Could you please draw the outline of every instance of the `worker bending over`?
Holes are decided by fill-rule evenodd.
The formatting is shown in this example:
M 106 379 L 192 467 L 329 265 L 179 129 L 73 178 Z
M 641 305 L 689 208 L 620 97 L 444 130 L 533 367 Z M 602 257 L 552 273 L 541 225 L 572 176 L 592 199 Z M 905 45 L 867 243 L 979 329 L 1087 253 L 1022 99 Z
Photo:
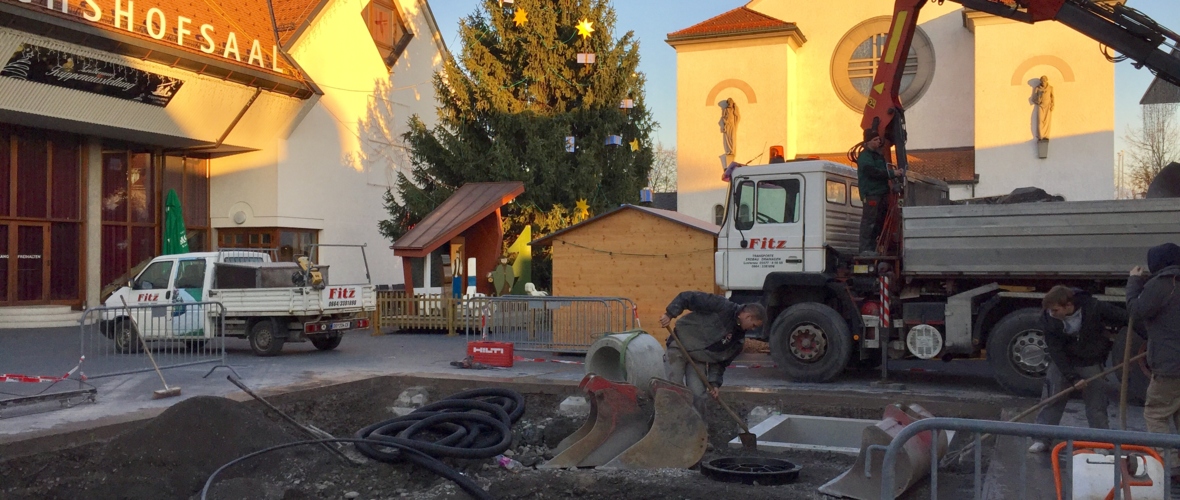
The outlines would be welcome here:
M 1092 429 L 1109 429 L 1108 402 L 1105 383 L 1100 379 L 1087 383 L 1086 380 L 1100 373 L 1114 343 L 1107 334 L 1108 328 L 1116 330 L 1127 323 L 1127 314 L 1124 309 L 1099 300 L 1087 293 L 1059 285 L 1051 289 L 1043 298 L 1042 327 L 1050 360 L 1043 397 L 1048 399 L 1071 386 L 1082 391 L 1087 421 Z M 1036 419 L 1037 424 L 1058 426 L 1068 402 L 1068 398 L 1063 398 L 1041 409 Z M 1048 451 L 1049 442 L 1035 441 L 1029 448 L 1030 453 Z
M 704 415 L 704 395 L 708 392 L 712 397 L 717 398 L 717 387 L 722 386 L 725 368 L 742 352 L 746 332 L 759 328 L 765 323 L 766 309 L 758 303 L 738 304 L 720 296 L 697 291 L 686 291 L 679 294 L 666 308 L 666 312 L 660 319 L 660 326 L 666 327 L 686 310 L 692 311 L 677 321 L 675 331 L 684 348 L 706 375 L 713 389 L 709 392 L 670 335 L 667 340 L 667 347 L 664 359 L 668 380 L 688 387 L 694 394 L 694 406 Z

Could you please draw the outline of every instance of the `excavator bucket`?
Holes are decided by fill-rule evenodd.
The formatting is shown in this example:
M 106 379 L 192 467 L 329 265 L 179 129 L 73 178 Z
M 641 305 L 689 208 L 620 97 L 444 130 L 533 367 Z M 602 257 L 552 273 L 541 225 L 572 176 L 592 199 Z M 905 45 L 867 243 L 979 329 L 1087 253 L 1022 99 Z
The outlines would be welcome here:
M 654 419 L 650 430 L 642 439 L 600 468 L 617 469 L 689 468 L 699 462 L 705 453 L 708 439 L 706 423 L 693 406 L 693 395 L 687 387 L 663 380 L 652 378 L 650 384 L 654 402 Z
M 895 404 L 886 407 L 883 420 L 874 426 L 866 428 L 862 436 L 862 445 L 856 461 L 850 469 L 819 488 L 820 492 L 831 496 L 861 500 L 882 500 L 880 484 L 884 449 L 903 428 L 918 419 L 933 417 L 919 405 L 912 404 L 907 407 Z M 935 438 L 931 432 L 922 432 L 905 444 L 896 464 L 895 491 L 887 499 L 892 500 L 929 474 L 931 460 L 937 460 L 947 452 L 947 434 L 939 432 Z M 931 457 L 931 439 L 938 439 L 938 457 Z M 882 448 L 870 448 L 878 445 Z
M 591 415 L 586 424 L 557 446 L 557 456 L 538 467 L 544 469 L 582 467 L 594 467 L 605 464 L 640 440 L 648 430 L 648 418 L 641 410 L 638 403 L 638 390 L 634 385 L 612 381 L 589 373 L 580 385 L 591 397 Z

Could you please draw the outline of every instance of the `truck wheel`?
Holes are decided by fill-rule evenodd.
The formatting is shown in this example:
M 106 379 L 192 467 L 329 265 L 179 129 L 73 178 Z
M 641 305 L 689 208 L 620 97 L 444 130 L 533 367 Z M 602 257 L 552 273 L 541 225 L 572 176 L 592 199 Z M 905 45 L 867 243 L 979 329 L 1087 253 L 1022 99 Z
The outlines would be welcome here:
M 341 342 L 343 336 L 340 335 L 329 337 L 310 338 L 312 344 L 318 349 L 324 351 L 334 350 Z
M 112 327 L 112 337 L 114 341 L 117 352 L 122 353 L 136 353 L 141 351 L 141 346 L 138 337 L 138 333 L 129 319 L 123 318 L 114 320 Z
M 285 338 L 280 335 L 276 320 L 267 318 L 257 321 L 252 327 L 248 338 L 252 351 L 258 356 L 266 357 L 278 355 L 281 351 Z
M 1145 403 L 1147 388 L 1150 382 L 1151 372 L 1145 360 L 1132 362 L 1129 370 L 1128 393 L 1128 402 L 1137 406 L 1141 406 Z M 1125 326 L 1115 338 L 1108 365 L 1112 367 L 1122 363 L 1124 356 L 1123 352 L 1125 345 L 1127 332 Z M 1131 355 L 1134 356 L 1146 351 L 1146 343 L 1137 335 L 1132 335 Z M 1123 370 L 1117 370 L 1114 378 L 1121 384 Z
M 828 306 L 817 303 L 801 303 L 792 306 L 778 316 L 771 327 L 770 336 L 771 354 L 776 363 L 785 370 L 790 380 L 804 382 L 827 382 L 843 372 L 851 357 L 851 339 L 847 324 L 840 314 Z
M 988 364 L 992 367 L 996 381 L 1007 390 L 1015 394 L 1034 397 L 1041 394 L 1045 377 L 1050 361 L 1040 319 L 1042 313 L 1040 309 L 1028 308 L 1015 311 L 1002 318 L 991 330 L 986 343 Z

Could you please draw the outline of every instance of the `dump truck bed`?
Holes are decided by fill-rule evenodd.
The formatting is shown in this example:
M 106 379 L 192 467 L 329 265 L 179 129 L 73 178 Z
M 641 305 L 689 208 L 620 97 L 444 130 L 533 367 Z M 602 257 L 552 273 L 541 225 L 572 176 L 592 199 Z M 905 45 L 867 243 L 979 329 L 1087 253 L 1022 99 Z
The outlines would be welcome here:
M 1050 278 L 1057 276 L 1108 278 L 1124 277 L 1133 266 L 1145 264 L 1146 252 L 1150 247 L 1167 242 L 1180 242 L 1180 198 L 1034 203 L 1001 205 L 956 205 L 909 207 L 903 209 L 904 273 L 911 276 L 966 275 L 987 275 Z

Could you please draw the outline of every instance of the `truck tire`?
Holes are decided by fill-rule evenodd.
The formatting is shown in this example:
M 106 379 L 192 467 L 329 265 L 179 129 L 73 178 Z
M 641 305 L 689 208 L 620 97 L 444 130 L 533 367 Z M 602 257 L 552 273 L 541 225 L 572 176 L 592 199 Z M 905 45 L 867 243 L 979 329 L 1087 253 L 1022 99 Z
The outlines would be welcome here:
M 342 335 L 334 335 L 336 336 L 326 337 L 311 338 L 310 341 L 318 350 L 327 351 L 335 349 L 341 343 Z
M 1009 313 L 994 326 L 988 336 L 986 345 L 988 363 L 992 367 L 995 380 L 1008 391 L 1018 395 L 1035 397 L 1041 394 L 1049 361 L 1040 319 L 1042 313 L 1040 309 L 1026 308 Z
M 278 328 L 278 322 L 271 318 L 267 318 L 256 321 L 251 327 L 248 339 L 252 351 L 258 356 L 265 357 L 276 356 L 281 352 L 285 338 Z
M 114 340 L 116 351 L 120 353 L 139 353 L 142 349 L 136 328 L 128 318 L 120 318 L 113 321 L 111 327 L 111 338 Z
M 771 353 L 774 360 L 786 373 L 791 380 L 802 382 L 825 382 L 831 380 L 844 371 L 850 360 L 852 342 L 847 324 L 838 312 L 828 306 L 817 303 L 801 303 L 790 307 L 778 316 L 771 327 L 770 334 Z
M 1151 372 L 1144 359 L 1132 363 L 1129 371 L 1130 375 L 1128 383 L 1128 403 L 1138 406 L 1142 406 L 1146 399 L 1147 388 L 1150 382 Z M 1115 339 L 1109 361 L 1109 366 L 1113 367 L 1123 362 L 1127 330 L 1123 328 Z M 1132 335 L 1131 355 L 1134 356 L 1145 351 L 1147 343 L 1137 335 Z M 1122 370 L 1117 370 L 1114 375 L 1119 385 L 1115 385 L 1115 389 L 1121 389 Z

